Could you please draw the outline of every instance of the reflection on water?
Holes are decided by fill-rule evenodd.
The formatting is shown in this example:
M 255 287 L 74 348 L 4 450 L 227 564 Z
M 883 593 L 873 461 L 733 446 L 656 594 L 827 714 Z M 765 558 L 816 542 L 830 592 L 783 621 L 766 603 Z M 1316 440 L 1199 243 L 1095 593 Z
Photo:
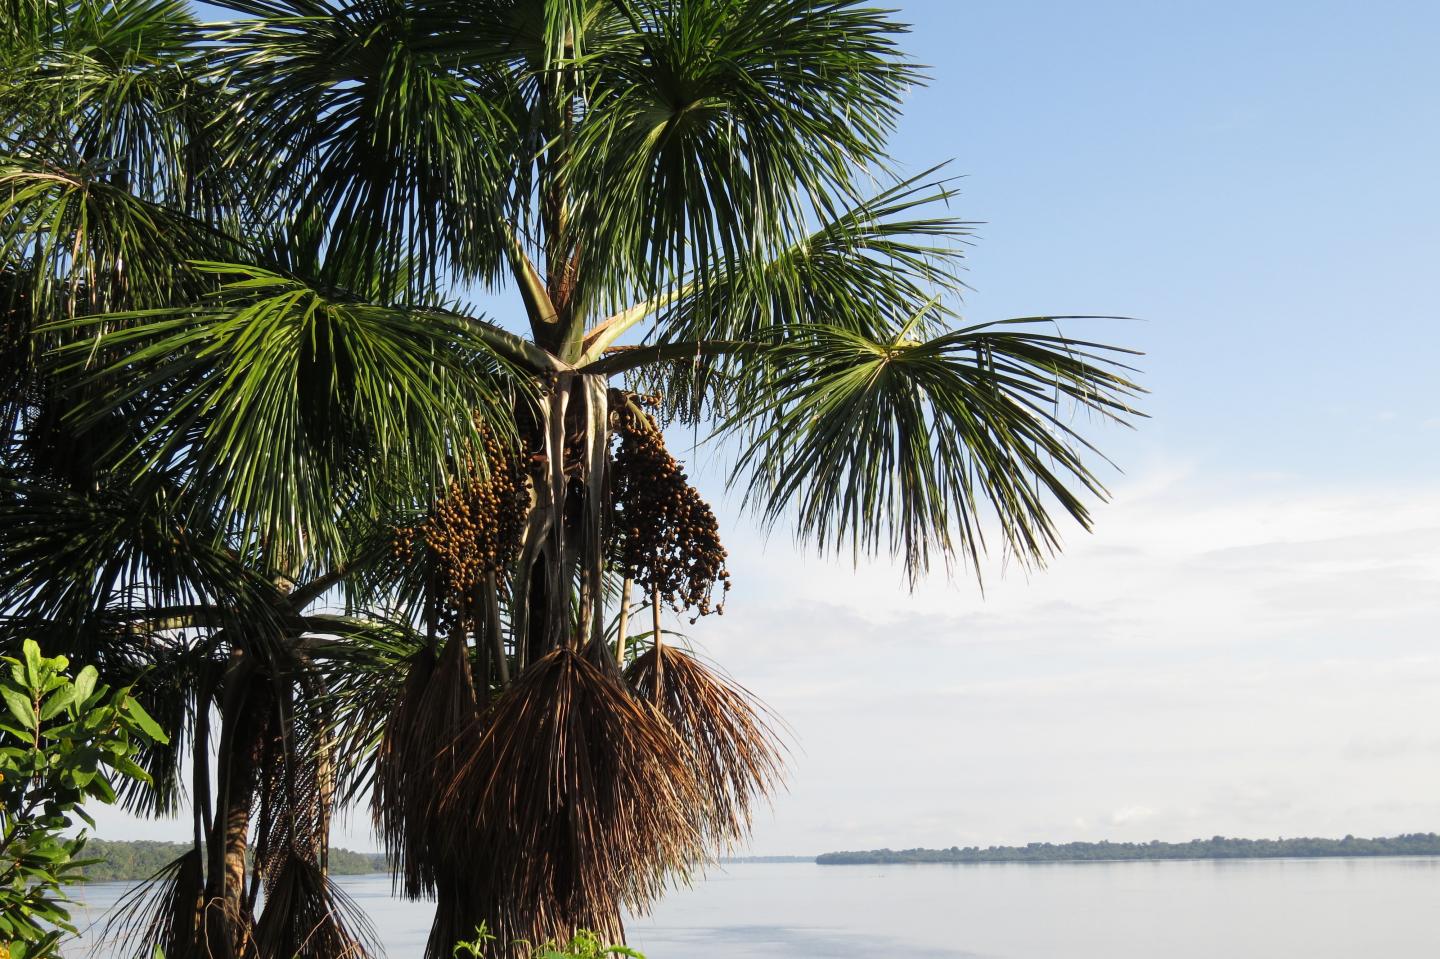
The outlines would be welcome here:
M 1440 926 L 1431 917 L 1440 897 L 1440 858 L 1375 858 L 1164 862 L 876 866 L 816 866 L 812 864 L 737 864 L 716 868 L 693 888 L 672 892 L 650 916 L 630 921 L 630 943 L 657 959 L 859 959 L 902 956 L 912 959 L 1303 959 L 1430 959 L 1440 955 Z M 419 959 L 427 936 L 431 906 L 392 899 L 387 876 L 345 877 L 340 882 L 371 917 L 390 959 Z M 76 916 L 80 924 L 97 919 L 129 886 L 99 883 L 83 891 L 90 905 Z M 73 957 L 103 956 L 96 930 L 65 953 Z

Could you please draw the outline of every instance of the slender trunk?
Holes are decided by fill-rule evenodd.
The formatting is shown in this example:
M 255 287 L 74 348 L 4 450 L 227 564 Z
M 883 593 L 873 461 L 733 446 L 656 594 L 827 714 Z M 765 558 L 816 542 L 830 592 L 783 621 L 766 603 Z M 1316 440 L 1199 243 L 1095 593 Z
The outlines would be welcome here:
M 501 627 L 501 620 L 499 600 L 499 586 L 496 574 L 492 572 L 486 575 L 485 584 L 485 630 L 490 652 L 494 659 L 498 679 L 502 687 L 507 686 L 510 679 L 506 653 Z M 488 684 L 485 697 L 488 698 Z
M 258 766 L 268 708 L 268 683 L 237 650 L 228 669 L 218 762 L 219 772 L 215 821 L 209 838 L 206 901 L 206 940 L 209 953 L 219 959 L 242 959 L 252 953 L 253 920 L 246 893 L 246 854 L 251 814 L 258 783 Z
M 661 594 L 658 587 L 652 590 L 652 601 L 653 643 L 655 659 L 655 681 L 654 700 L 657 707 L 662 701 L 663 697 L 664 665 L 662 644 L 661 601 Z
M 627 576 L 623 581 L 621 593 L 617 630 L 616 657 L 617 662 L 623 669 L 625 662 L 625 658 L 631 595 L 633 584 L 632 578 Z

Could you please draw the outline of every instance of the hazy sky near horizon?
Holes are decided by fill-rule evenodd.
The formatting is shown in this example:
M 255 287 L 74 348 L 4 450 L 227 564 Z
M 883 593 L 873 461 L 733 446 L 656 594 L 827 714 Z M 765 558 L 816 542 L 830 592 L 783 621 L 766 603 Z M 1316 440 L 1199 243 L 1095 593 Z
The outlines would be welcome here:
M 894 150 L 910 173 L 952 157 L 962 216 L 983 222 L 969 258 L 967 320 L 1066 312 L 1142 318 L 1071 326 L 1068 331 L 1141 348 L 1148 419 L 1133 432 L 1100 428 L 1094 438 L 1124 471 L 1108 474 L 1114 501 L 1097 508 L 1095 533 L 1067 532 L 1067 551 L 1045 572 L 988 569 L 985 595 L 965 578 L 930 580 L 911 595 L 896 568 L 818 560 L 779 535 L 766 543 L 721 495 L 715 470 L 696 464 L 721 512 L 736 583 L 726 614 L 686 628 L 697 644 L 787 721 L 794 746 L 789 789 L 756 823 L 754 854 L 808 854 L 832 849 L 1099 839 L 1368 834 L 1440 830 L 1440 652 L 1435 635 L 1440 606 L 1440 435 L 1434 281 L 1440 261 L 1440 5 L 1429 2 L 931 2 L 898 3 L 914 30 L 906 46 L 933 78 L 910 97 Z M 101 813 L 101 836 L 183 836 L 180 824 L 140 824 Z M 336 843 L 374 849 L 360 812 Z

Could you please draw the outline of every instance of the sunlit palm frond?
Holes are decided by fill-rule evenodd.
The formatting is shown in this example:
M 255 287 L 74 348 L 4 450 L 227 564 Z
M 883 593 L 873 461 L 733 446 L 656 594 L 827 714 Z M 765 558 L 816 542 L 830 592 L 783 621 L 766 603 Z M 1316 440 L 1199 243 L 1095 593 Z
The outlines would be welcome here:
M 887 13 L 850 0 L 755 2 L 657 0 L 623 5 L 633 28 L 610 42 L 592 45 L 581 63 L 588 104 L 567 155 L 566 176 L 573 178 L 578 201 L 573 224 L 581 254 L 580 273 L 597 303 L 638 286 L 649 295 L 693 269 L 701 282 L 726 269 L 745 269 L 804 234 L 806 219 L 817 211 L 824 218 L 858 194 L 864 168 L 879 162 L 905 89 L 919 78 L 894 45 L 899 26 Z
M 744 380 L 756 367 L 754 350 L 784 337 L 785 328 L 816 324 L 848 329 L 862 336 L 884 337 L 897 317 L 922 316 L 921 332 L 939 333 L 941 314 L 926 308 L 937 295 L 956 296 L 962 289 L 955 272 L 973 225 L 951 214 L 946 206 L 955 194 L 947 181 L 932 179 L 934 169 L 898 183 L 847 208 L 763 264 L 713 277 L 707 285 L 691 285 L 671 303 L 656 308 L 650 347 L 599 358 L 598 368 L 625 368 L 644 359 L 628 376 L 636 389 L 665 397 L 666 412 L 687 422 L 728 414 L 731 400 L 748 392 Z M 603 351 L 608 338 L 597 336 L 591 355 Z M 652 354 L 674 358 L 656 363 Z
M 932 559 L 959 556 L 974 566 L 985 549 L 987 527 L 1023 563 L 1043 563 L 1060 544 L 1057 511 L 1088 529 L 1090 518 L 1086 497 L 1103 497 L 1106 489 L 1087 459 L 1093 451 L 1075 422 L 1087 414 L 1122 422 L 1135 414 L 1129 403 L 1140 392 L 1118 360 L 1129 351 L 1060 336 L 1049 317 L 969 327 L 922 340 L 912 339 L 913 324 L 896 330 L 883 342 L 840 327 L 820 326 L 787 331 L 788 342 L 770 356 L 772 374 L 748 408 L 732 417 L 723 430 L 741 437 L 736 476 L 748 503 L 771 525 L 790 513 L 797 535 L 827 549 L 849 545 L 857 556 L 886 549 L 901 557 L 912 577 L 927 569 Z
M 186 301 L 207 287 L 210 278 L 197 274 L 190 264 L 193 260 L 222 258 L 235 254 L 237 245 L 211 226 L 168 208 L 142 199 L 111 183 L 57 168 L 45 168 L 30 162 L 0 161 L 0 264 L 25 281 L 15 289 L 35 326 L 49 320 L 102 311 L 152 307 Z
M 36 3 L 45 11 L 29 31 L 27 47 L 10 58 L 0 54 L 0 153 L 82 173 L 86 179 L 106 182 L 145 200 L 206 217 L 215 224 L 243 213 L 237 181 L 249 170 L 223 171 L 212 148 L 225 116 L 223 86 L 198 77 L 202 62 L 191 43 L 194 24 L 191 5 L 183 0 L 130 0 L 121 4 L 95 0 Z

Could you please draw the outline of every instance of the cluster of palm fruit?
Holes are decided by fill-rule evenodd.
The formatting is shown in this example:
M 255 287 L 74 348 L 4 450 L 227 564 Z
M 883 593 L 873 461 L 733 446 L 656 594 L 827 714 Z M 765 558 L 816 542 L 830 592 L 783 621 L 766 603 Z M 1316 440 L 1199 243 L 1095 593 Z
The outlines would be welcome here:
M 403 562 L 415 561 L 423 554 L 433 563 L 439 580 L 440 616 L 443 626 L 467 620 L 476 613 L 478 597 L 487 575 L 502 571 L 517 555 L 530 504 L 530 496 L 518 454 L 487 433 L 483 436 L 486 472 L 466 483 L 453 484 L 427 517 L 417 525 L 398 529 L 394 538 L 395 555 Z
M 644 407 L 657 408 L 660 398 L 614 390 L 610 393 L 612 428 L 617 441 L 613 462 L 612 496 L 615 511 L 611 522 L 613 554 L 622 573 L 635 581 L 649 595 L 656 594 L 676 611 L 694 610 L 697 617 L 723 611 L 723 598 L 731 584 L 715 515 L 687 479 L 685 471 L 666 448 L 660 428 Z M 723 591 L 718 602 L 713 591 L 718 583 Z

